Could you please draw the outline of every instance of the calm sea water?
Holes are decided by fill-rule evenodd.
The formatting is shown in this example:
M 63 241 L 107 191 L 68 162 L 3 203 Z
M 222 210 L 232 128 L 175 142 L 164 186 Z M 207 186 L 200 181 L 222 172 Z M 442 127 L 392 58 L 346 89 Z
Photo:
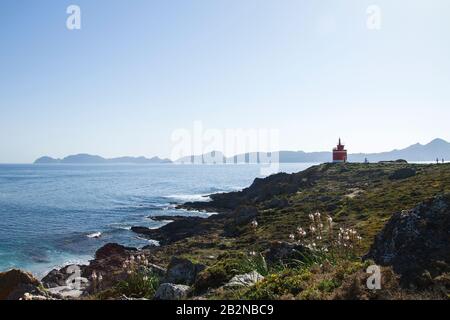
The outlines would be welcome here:
M 148 216 L 157 215 L 196 215 L 207 216 L 203 213 L 182 211 L 174 208 L 175 204 L 196 200 L 206 200 L 205 195 L 219 192 L 238 190 L 250 185 L 254 179 L 260 175 L 260 167 L 255 165 L 84 165 L 0 165 L 0 271 L 16 268 L 28 270 L 41 277 L 50 269 L 70 263 L 84 263 L 91 259 L 96 250 L 105 243 L 112 242 L 138 247 L 148 245 L 150 241 L 140 238 L 129 230 L 131 226 L 161 227 L 162 223 L 152 221 Z M 282 164 L 280 170 L 284 172 L 298 172 L 308 167 L 312 164 Z M 95 237 L 100 233 L 100 239 Z

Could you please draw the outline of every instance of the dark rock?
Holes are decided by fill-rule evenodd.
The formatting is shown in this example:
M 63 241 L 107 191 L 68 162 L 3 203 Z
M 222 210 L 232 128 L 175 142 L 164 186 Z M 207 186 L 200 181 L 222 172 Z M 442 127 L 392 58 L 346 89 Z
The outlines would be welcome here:
M 125 247 L 121 245 L 114 243 L 109 243 L 104 246 L 97 251 L 95 255 L 95 259 L 102 259 L 110 257 L 114 255 L 125 255 L 129 253 L 131 251 L 137 251 L 137 249 L 135 248 Z
M 426 285 L 431 280 L 446 272 L 450 272 L 450 195 L 446 194 L 422 203 L 412 210 L 395 214 L 377 236 L 375 241 L 365 259 L 373 259 L 377 264 L 393 266 L 394 271 L 401 275 L 401 283 L 414 284 L 420 286 Z
M 216 228 L 220 226 L 217 223 L 224 215 L 215 215 L 208 218 L 194 217 L 187 217 L 181 218 L 158 229 L 151 229 L 143 227 L 132 227 L 132 231 L 153 240 L 159 241 L 161 245 L 166 245 L 193 236 L 198 236 L 210 234 L 212 228 Z
M 40 289 L 41 283 L 30 274 L 19 270 L 11 270 L 11 271 L 0 273 L 0 300 L 17 300 L 22 299 L 25 293 L 41 296 L 47 294 Z
M 412 168 L 403 168 L 397 170 L 389 176 L 389 179 L 394 180 L 399 180 L 406 179 L 412 177 L 416 175 L 416 170 L 415 170 Z
M 67 272 L 67 268 L 70 266 L 67 266 L 59 270 L 58 269 L 54 269 L 47 274 L 41 281 L 45 288 L 53 288 L 57 287 L 66 286 L 66 282 L 71 275 L 71 274 Z
M 201 264 L 193 264 L 190 260 L 181 258 L 173 257 L 167 269 L 164 283 L 165 282 L 177 284 L 192 285 L 195 281 L 199 273 L 205 269 L 205 266 Z
M 281 173 L 275 174 L 262 179 L 257 177 L 251 186 L 241 191 L 235 192 L 214 194 L 210 196 L 211 202 L 190 202 L 180 206 L 181 208 L 211 211 L 216 212 L 232 211 L 242 206 L 248 205 L 253 206 L 256 204 L 269 201 L 279 196 L 284 196 L 298 192 L 302 188 L 312 185 L 321 176 L 317 174 L 318 167 L 305 170 L 300 173 L 291 174 Z
M 180 221 L 184 221 L 187 219 L 192 218 L 188 216 L 149 216 L 148 218 L 154 221 L 168 221 L 173 222 Z M 194 218 L 196 218 L 195 216 Z

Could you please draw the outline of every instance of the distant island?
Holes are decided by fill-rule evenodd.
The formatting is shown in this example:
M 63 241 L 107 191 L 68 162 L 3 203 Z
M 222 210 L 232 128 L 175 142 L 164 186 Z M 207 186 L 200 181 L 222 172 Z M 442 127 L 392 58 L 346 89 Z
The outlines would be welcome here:
M 107 159 L 97 155 L 81 154 L 68 156 L 62 159 L 57 159 L 46 156 L 38 159 L 33 163 L 38 164 L 118 164 L 122 163 L 139 164 L 167 164 L 172 163 L 183 164 L 188 164 L 192 163 L 199 164 L 230 163 L 264 163 L 268 161 L 267 153 L 260 152 L 241 154 L 230 157 L 226 157 L 219 151 L 213 151 L 205 154 L 188 156 L 174 161 L 157 157 L 150 158 L 142 157 L 120 157 Z M 412 145 L 407 148 L 378 153 L 350 153 L 348 156 L 348 162 L 365 162 L 366 160 L 370 162 L 389 161 L 401 159 L 411 162 L 422 161 L 450 160 L 450 143 L 442 139 L 435 139 L 429 143 L 424 145 L 419 143 Z M 320 163 L 329 162 L 332 156 L 331 151 L 315 152 L 291 151 L 279 151 L 279 163 Z
M 120 157 L 108 159 L 96 155 L 82 154 L 72 155 L 66 157 L 62 159 L 57 159 L 46 156 L 40 158 L 35 161 L 34 164 L 128 164 L 156 164 L 171 163 L 170 159 L 162 159 L 158 157 L 149 158 L 143 157 Z

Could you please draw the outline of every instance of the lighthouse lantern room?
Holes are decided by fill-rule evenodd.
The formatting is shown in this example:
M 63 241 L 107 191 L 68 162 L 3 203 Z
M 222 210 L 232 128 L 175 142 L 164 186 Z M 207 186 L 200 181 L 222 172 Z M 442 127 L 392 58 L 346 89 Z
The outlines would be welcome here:
M 333 149 L 333 163 L 343 163 L 347 162 L 347 150 L 346 150 L 344 145 L 341 144 L 341 140 L 339 137 L 339 142 L 336 148 Z

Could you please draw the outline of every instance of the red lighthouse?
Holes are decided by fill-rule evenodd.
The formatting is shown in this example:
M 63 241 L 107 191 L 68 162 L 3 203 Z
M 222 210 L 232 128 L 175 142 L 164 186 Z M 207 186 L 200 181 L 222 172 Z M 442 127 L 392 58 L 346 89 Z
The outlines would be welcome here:
M 347 150 L 346 150 L 344 145 L 341 144 L 341 140 L 339 137 L 339 142 L 336 148 L 333 149 L 333 163 L 343 163 L 347 162 Z

